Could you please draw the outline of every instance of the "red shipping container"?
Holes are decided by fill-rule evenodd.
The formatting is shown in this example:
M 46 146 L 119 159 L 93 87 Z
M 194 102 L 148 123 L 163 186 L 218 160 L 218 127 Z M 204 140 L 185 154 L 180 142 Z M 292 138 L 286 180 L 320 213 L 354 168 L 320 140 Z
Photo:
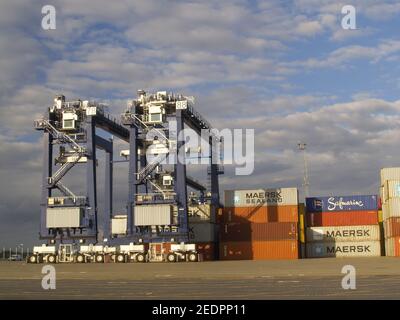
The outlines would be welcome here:
M 378 211 L 344 211 L 342 212 L 330 212 L 308 213 L 306 214 L 307 224 L 308 227 L 329 226 L 343 226 L 366 225 L 375 225 L 379 223 L 378 218 Z
M 384 221 L 384 234 L 385 238 L 399 237 L 400 235 L 400 217 L 391 217 Z
M 297 205 L 287 205 L 285 206 L 265 206 L 243 207 L 227 207 L 222 210 L 222 216 L 217 220 L 221 223 L 238 222 L 266 223 L 271 222 L 299 222 L 299 211 Z
M 292 240 L 279 240 L 277 241 L 269 241 L 237 242 L 239 241 L 231 242 L 220 242 L 220 252 L 219 254 L 220 260 L 254 260 L 285 259 L 299 259 L 299 252 L 298 241 Z
M 224 242 L 237 241 L 257 241 L 280 240 L 298 240 L 298 224 L 291 222 L 281 222 L 277 223 L 232 223 L 221 225 L 220 232 L 220 240 Z
M 201 254 L 203 262 L 204 261 L 209 261 L 216 260 L 218 252 L 217 253 L 218 247 L 219 246 L 215 243 L 211 242 L 206 242 L 204 243 L 196 243 L 196 248 L 197 252 Z

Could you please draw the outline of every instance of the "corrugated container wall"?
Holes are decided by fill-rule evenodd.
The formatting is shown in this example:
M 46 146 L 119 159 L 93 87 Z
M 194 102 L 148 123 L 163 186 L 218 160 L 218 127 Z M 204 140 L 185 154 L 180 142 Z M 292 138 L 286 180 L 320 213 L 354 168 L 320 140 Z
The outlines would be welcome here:
M 318 197 L 306 198 L 306 206 L 307 212 L 323 212 L 346 211 L 362 211 L 377 210 L 377 195 L 364 195 L 360 196 L 354 195 L 356 196 L 338 196 Z
M 225 190 L 225 207 L 244 207 L 267 206 L 295 205 L 297 206 L 298 202 L 298 192 L 297 188 L 271 188 L 269 189 L 241 190 Z
M 400 217 L 392 217 L 384 221 L 384 230 L 385 238 L 398 237 L 400 236 Z
M 391 198 L 384 203 L 382 208 L 383 212 L 384 220 L 386 220 L 391 217 L 400 217 L 400 198 Z
M 362 225 L 360 226 L 342 226 L 336 227 L 332 226 L 328 227 L 317 227 L 307 228 L 307 241 L 310 242 L 320 241 L 329 242 L 338 242 L 361 241 L 380 241 L 380 229 L 379 225 L 372 225 L 368 226 Z
M 390 168 L 382 168 L 380 172 L 381 182 L 381 187 L 385 181 L 390 180 L 400 180 L 400 167 L 394 167 Z
M 220 238 L 221 242 L 244 241 L 259 241 L 282 240 L 298 240 L 298 228 L 297 223 L 247 223 L 249 224 L 241 223 L 231 223 L 222 225 L 220 231 Z
M 337 257 L 353 257 L 376 256 L 380 256 L 381 252 L 381 248 L 380 241 L 361 241 L 359 242 L 319 242 L 309 243 L 307 246 L 307 257 L 310 258 Z
M 227 207 L 222 210 L 222 217 L 218 218 L 221 223 L 238 222 L 266 223 L 273 222 L 298 222 L 299 216 L 298 209 L 298 205 L 285 205 L 285 206 L 251 207 Z
M 378 211 L 347 211 L 345 212 L 331 212 L 311 213 L 307 213 L 307 227 L 330 226 L 347 226 L 370 225 L 374 225 L 378 224 Z
M 400 196 L 400 180 L 388 180 L 384 182 L 383 193 L 384 193 L 383 197 L 384 201 L 388 200 L 392 198 L 395 198 Z
M 165 225 L 171 225 L 172 219 L 172 205 L 139 205 L 134 207 L 134 225 L 137 226 Z
M 298 259 L 299 252 L 298 247 L 298 242 L 293 240 L 280 240 L 276 241 L 264 241 L 242 242 L 234 241 L 236 242 L 230 242 L 220 243 L 220 260 L 257 260 L 280 259 Z
M 219 229 L 217 224 L 204 222 L 190 222 L 189 225 L 189 241 L 194 243 L 201 242 L 214 242 L 218 241 L 217 234 L 218 234 L 217 230 Z

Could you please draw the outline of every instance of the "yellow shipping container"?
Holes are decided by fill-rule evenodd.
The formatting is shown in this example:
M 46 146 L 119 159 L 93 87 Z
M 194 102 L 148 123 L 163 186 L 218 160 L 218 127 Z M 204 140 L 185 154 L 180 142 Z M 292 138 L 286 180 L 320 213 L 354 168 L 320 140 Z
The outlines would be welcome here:
M 382 210 L 378 210 L 378 220 L 380 223 L 383 222 L 383 214 Z
M 305 243 L 305 205 L 302 203 L 300 203 L 299 206 L 299 237 L 300 243 Z

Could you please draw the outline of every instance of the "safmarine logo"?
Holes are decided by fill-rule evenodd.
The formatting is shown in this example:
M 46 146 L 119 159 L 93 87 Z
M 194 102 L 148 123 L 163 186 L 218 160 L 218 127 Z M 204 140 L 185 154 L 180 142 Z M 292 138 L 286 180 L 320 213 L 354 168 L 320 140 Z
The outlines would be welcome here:
M 328 198 L 328 210 L 331 211 L 339 209 L 343 210 L 346 207 L 353 206 L 357 206 L 361 208 L 364 207 L 364 204 L 362 200 L 354 200 L 343 201 L 343 198 L 341 197 L 337 200 L 335 200 L 335 197 L 332 197 Z

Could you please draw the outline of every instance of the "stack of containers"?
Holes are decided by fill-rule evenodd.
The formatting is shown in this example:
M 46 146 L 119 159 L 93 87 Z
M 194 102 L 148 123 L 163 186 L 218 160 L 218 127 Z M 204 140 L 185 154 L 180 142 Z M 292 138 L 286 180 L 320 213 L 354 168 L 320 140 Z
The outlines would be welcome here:
M 314 197 L 306 199 L 306 219 L 307 223 L 306 238 L 306 249 L 308 258 L 359 256 L 381 256 L 380 231 L 378 220 L 378 204 L 376 195 L 365 195 L 363 196 L 346 196 Z
M 193 243 L 196 244 L 196 249 L 203 261 L 212 260 L 216 260 L 218 256 L 218 226 L 216 223 L 216 212 L 218 209 L 214 206 L 210 204 L 201 204 L 197 205 L 189 205 L 189 243 Z
M 381 184 L 380 193 L 382 201 L 382 207 L 385 241 L 385 250 L 387 256 L 400 256 L 400 168 L 383 168 L 381 171 Z
M 275 259 L 298 259 L 299 255 L 298 242 L 298 223 L 299 219 L 298 206 L 298 192 L 297 188 L 282 188 L 278 189 L 236 190 L 225 190 L 225 206 L 219 219 L 220 229 L 219 258 L 222 260 L 252 260 Z

